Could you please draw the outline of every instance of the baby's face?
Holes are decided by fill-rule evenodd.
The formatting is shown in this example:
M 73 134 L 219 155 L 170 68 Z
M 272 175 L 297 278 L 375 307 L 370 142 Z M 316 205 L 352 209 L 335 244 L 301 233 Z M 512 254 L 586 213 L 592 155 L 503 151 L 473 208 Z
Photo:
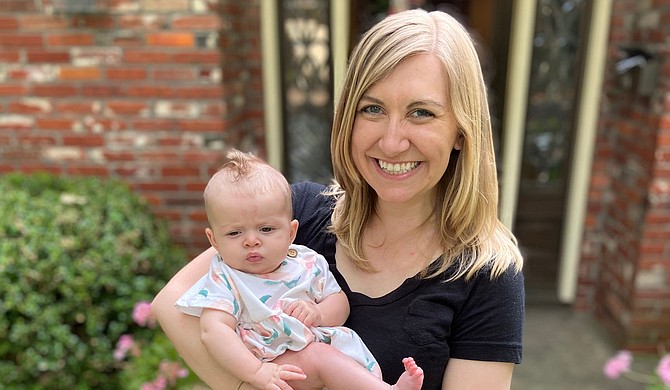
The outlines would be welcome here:
M 286 257 L 288 248 L 294 239 L 297 228 L 297 221 L 292 221 L 286 206 L 284 195 L 280 191 L 251 194 L 228 194 L 220 197 L 221 203 L 216 207 L 211 229 L 207 229 L 207 235 L 213 246 L 217 249 L 225 263 L 234 269 L 253 274 L 265 274 L 276 270 Z

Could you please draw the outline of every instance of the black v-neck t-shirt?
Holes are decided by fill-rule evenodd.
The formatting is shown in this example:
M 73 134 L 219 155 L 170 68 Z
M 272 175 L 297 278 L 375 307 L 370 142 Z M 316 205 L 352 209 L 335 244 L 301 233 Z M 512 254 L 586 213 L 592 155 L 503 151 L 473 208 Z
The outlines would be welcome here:
M 344 325 L 357 332 L 380 364 L 384 381 L 393 385 L 404 370 L 402 359 L 411 355 L 424 371 L 425 377 L 422 389 L 441 389 L 442 380 L 449 358 L 486 361 L 521 363 L 524 310 L 524 283 L 522 273 L 509 270 L 501 276 L 492 281 L 487 270 L 483 270 L 467 282 L 462 278 L 455 281 L 445 282 L 450 274 L 449 270 L 439 277 L 428 279 L 408 278 L 400 287 L 381 297 L 372 298 L 360 293 L 352 292 L 343 276 L 338 272 L 335 261 L 335 236 L 327 232 L 332 212 L 333 198 L 321 194 L 327 187 L 315 183 L 303 182 L 292 185 L 294 214 L 300 223 L 295 243 L 310 247 L 323 255 L 330 264 L 330 268 L 349 300 L 350 315 Z

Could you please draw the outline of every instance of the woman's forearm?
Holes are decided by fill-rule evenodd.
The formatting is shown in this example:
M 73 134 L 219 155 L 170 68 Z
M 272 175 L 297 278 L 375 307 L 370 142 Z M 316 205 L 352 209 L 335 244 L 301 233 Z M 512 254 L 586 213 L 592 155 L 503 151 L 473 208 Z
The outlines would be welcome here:
M 200 340 L 200 327 L 198 318 L 181 313 L 174 305 L 177 299 L 203 275 L 207 272 L 211 258 L 216 252 L 211 248 L 194 259 L 178 272 L 157 295 L 152 302 L 152 312 L 158 321 L 161 327 L 189 367 L 208 385 L 215 390 L 235 389 L 239 380 L 215 363 Z

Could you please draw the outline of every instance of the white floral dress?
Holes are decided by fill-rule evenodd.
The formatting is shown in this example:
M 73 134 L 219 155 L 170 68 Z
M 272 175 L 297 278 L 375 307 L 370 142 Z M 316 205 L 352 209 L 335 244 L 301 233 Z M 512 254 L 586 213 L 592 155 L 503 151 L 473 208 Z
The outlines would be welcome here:
M 277 270 L 269 274 L 255 275 L 233 269 L 224 263 L 218 254 L 213 257 L 208 274 L 204 276 L 176 301 L 176 306 L 185 313 L 199 317 L 203 308 L 222 310 L 234 316 L 238 320 L 237 332 L 246 346 L 262 361 L 270 361 L 288 350 L 299 351 L 313 341 L 328 343 L 352 358 L 376 376 L 381 378 L 381 372 L 375 359 L 358 335 L 351 329 L 344 327 L 307 327 L 298 320 L 284 313 L 281 307 L 295 300 L 311 300 L 318 303 L 331 294 L 342 291 L 330 271 L 325 257 L 302 245 L 291 245 L 286 258 Z

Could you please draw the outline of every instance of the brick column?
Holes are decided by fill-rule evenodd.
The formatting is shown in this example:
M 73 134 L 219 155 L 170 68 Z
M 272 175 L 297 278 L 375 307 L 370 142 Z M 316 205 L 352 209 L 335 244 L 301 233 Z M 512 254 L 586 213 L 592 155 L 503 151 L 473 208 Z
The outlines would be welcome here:
M 670 69 L 667 62 L 670 47 L 666 38 L 669 34 L 670 10 L 652 2 L 639 2 L 632 0 L 615 0 L 610 35 L 609 57 L 596 145 L 581 263 L 577 308 L 593 311 L 621 345 L 629 349 L 655 351 L 658 343 L 667 343 L 670 338 L 670 122 Z M 644 48 L 662 64 L 651 93 L 642 93 L 634 84 L 628 84 L 614 70 L 615 63 L 624 57 L 622 49 L 631 47 Z

